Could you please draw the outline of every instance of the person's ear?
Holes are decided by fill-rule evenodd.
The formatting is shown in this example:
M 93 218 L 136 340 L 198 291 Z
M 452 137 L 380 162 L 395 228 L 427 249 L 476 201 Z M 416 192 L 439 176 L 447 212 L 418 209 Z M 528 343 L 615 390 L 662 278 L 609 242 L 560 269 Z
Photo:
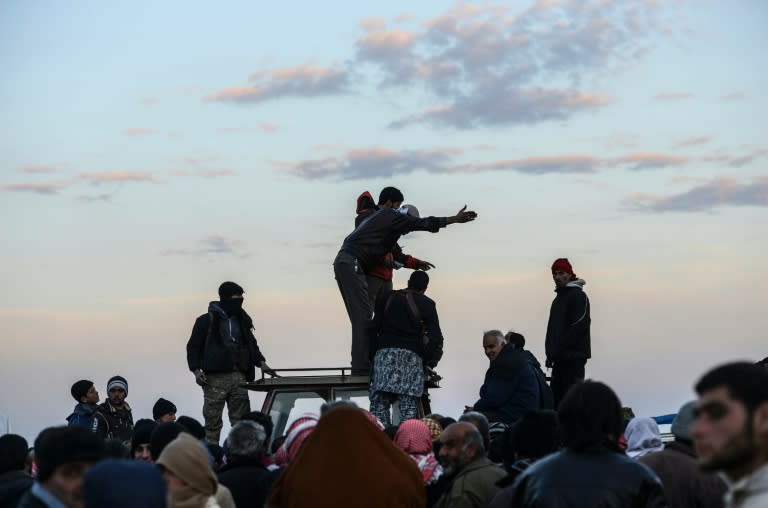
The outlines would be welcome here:
M 767 448 L 768 446 L 768 402 L 764 402 L 758 405 L 753 414 L 753 428 L 757 438 L 762 440 Z

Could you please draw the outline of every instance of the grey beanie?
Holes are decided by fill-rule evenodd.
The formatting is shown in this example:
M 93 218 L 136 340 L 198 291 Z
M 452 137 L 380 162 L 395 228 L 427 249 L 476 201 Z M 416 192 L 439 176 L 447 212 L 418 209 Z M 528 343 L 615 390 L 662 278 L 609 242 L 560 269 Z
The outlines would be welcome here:
M 694 420 L 694 415 L 695 401 L 691 401 L 684 404 L 680 409 L 674 419 L 671 426 L 671 432 L 675 437 L 677 439 L 689 442 L 693 441 L 692 440 L 690 429 Z

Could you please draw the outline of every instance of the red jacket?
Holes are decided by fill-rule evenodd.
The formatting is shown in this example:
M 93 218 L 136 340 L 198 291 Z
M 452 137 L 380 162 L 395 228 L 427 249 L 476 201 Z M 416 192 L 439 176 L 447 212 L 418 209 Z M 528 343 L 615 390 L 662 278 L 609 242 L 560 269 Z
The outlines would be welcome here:
M 396 244 L 392 251 L 381 258 L 380 262 L 370 269 L 367 275 L 379 278 L 388 281 L 392 280 L 393 276 L 393 269 L 396 262 L 410 269 L 415 269 L 420 260 L 403 252 L 399 245 Z M 378 209 L 372 196 L 368 191 L 364 191 L 357 199 L 355 227 L 359 226 L 361 223 Z

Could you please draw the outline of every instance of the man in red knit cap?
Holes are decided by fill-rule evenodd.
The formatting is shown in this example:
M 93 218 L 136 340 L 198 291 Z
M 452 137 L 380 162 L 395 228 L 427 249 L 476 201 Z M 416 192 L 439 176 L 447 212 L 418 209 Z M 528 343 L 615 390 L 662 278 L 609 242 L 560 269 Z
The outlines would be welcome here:
M 546 356 L 546 366 L 552 368 L 551 386 L 556 408 L 572 385 L 585 378 L 585 366 L 587 359 L 591 357 L 590 323 L 591 324 L 589 300 L 583 289 L 586 282 L 576 276 L 570 263 L 567 258 L 558 258 L 553 263 L 551 269 L 557 295 L 552 303 L 547 329 L 545 344 Z

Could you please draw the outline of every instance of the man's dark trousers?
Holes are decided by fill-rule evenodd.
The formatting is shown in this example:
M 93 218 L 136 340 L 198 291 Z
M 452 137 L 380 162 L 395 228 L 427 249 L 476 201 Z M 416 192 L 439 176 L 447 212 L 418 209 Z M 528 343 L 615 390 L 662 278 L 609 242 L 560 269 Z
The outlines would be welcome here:
M 369 300 L 366 276 L 356 258 L 347 252 L 340 251 L 334 261 L 334 274 L 346 308 L 352 327 L 351 363 L 353 374 L 369 374 L 370 368 L 370 361 L 369 354 L 370 346 L 367 334 L 367 325 L 372 315 L 372 311 Z
M 560 402 L 572 385 L 584 380 L 586 359 L 580 358 L 569 358 L 555 361 L 552 369 L 551 386 L 553 394 L 555 410 L 558 407 Z

